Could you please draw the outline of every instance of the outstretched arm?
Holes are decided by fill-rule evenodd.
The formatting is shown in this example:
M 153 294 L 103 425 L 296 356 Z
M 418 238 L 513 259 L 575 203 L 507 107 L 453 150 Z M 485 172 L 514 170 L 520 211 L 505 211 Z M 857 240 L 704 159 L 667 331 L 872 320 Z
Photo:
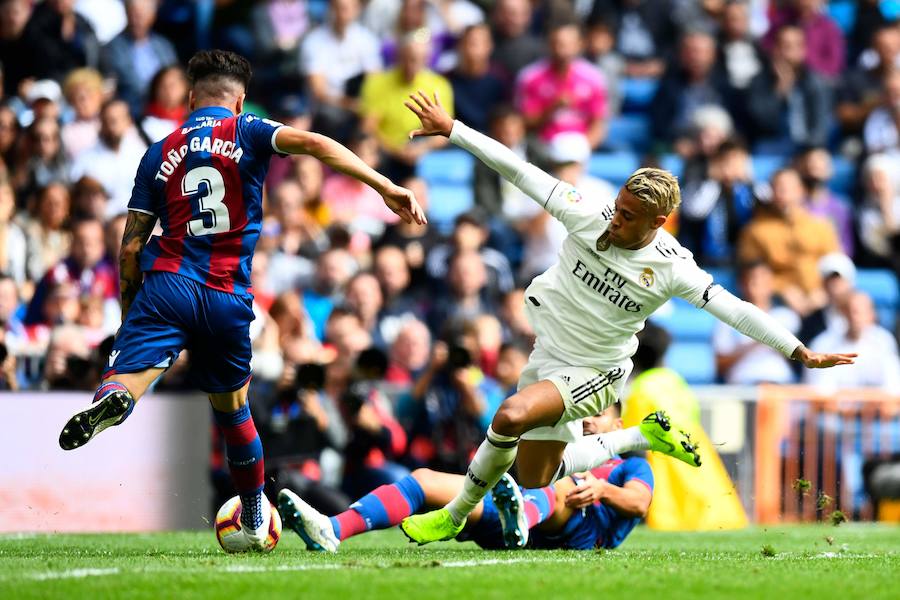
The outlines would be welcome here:
M 741 300 L 725 290 L 720 290 L 702 307 L 719 319 L 745 335 L 777 350 L 789 359 L 801 361 L 807 368 L 825 368 L 845 364 L 852 364 L 857 355 L 852 353 L 838 354 L 828 354 L 812 352 L 773 318 L 753 304 Z
M 452 143 L 470 152 L 545 208 L 556 187 L 560 184 L 559 180 L 517 156 L 513 151 L 495 140 L 468 127 L 459 121 L 454 121 L 442 106 L 436 93 L 433 99 L 421 92 L 410 96 L 410 100 L 404 103 L 420 120 L 422 127 L 412 132 L 411 137 L 440 135 L 449 138 Z
M 121 246 L 119 263 L 120 269 L 120 298 L 122 321 L 124 321 L 129 309 L 135 298 L 142 284 L 143 278 L 139 263 L 140 256 L 151 234 L 157 219 L 156 215 L 129 209 Z
M 377 191 L 383 198 L 386 205 L 407 223 L 415 222 L 421 224 L 427 222 L 424 213 L 411 191 L 397 185 L 370 167 L 350 150 L 331 138 L 311 132 L 285 126 L 278 129 L 274 142 L 279 151 L 290 154 L 308 154 L 318 159 L 333 169 L 362 181 Z

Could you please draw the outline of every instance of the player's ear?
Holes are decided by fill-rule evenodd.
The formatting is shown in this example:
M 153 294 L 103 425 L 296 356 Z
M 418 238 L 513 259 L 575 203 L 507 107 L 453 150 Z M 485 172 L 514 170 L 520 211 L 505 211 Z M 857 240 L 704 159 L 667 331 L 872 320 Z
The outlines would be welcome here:
M 190 111 L 194 111 L 195 109 L 195 97 L 193 89 L 192 88 L 189 92 L 189 107 Z
M 657 215 L 651 223 L 651 229 L 657 229 L 663 226 L 667 220 L 667 215 Z
M 243 111 L 244 100 L 245 100 L 246 95 L 245 93 L 240 95 L 237 99 L 236 103 L 236 107 L 235 114 L 241 114 Z
M 624 423 L 623 424 L 623 419 L 620 417 L 618 417 L 613 420 L 612 426 L 614 431 L 623 429 Z

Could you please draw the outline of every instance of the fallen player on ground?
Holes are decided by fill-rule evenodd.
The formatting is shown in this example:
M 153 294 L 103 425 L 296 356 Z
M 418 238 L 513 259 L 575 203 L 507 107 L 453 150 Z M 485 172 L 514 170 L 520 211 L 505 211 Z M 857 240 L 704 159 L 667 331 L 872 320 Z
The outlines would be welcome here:
M 598 547 L 616 548 L 646 514 L 652 498 L 653 476 L 647 460 L 634 457 L 625 459 L 616 458 L 591 471 L 570 476 L 542 488 L 528 489 L 519 487 L 507 473 L 472 512 L 463 531 L 456 539 L 460 541 L 473 541 L 484 549 L 520 549 L 523 538 L 529 540 L 528 548 L 589 550 Z M 310 550 L 335 552 L 343 540 L 366 532 L 395 526 L 404 518 L 416 512 L 442 506 L 457 493 L 463 484 L 465 476 L 420 469 L 394 484 L 381 486 L 357 501 L 347 511 L 330 518 L 318 512 L 289 490 L 281 490 L 278 503 L 284 523 L 300 535 Z M 584 420 L 585 435 L 621 430 L 622 423 L 617 402 L 599 416 Z

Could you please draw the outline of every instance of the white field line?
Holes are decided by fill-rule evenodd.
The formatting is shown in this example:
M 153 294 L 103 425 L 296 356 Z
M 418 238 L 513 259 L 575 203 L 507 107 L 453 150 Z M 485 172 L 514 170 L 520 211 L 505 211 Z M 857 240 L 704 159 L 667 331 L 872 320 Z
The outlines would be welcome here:
M 50 571 L 27 574 L 27 578 L 39 581 L 62 579 L 82 578 L 115 575 L 121 571 L 117 568 L 106 568 L 102 569 L 88 568 L 82 569 L 74 569 L 63 571 Z
M 222 565 L 198 568 L 186 567 L 155 568 L 93 568 L 73 569 L 62 571 L 44 571 L 25 573 L 20 577 L 37 581 L 104 576 L 118 574 L 152 574 L 207 573 L 213 572 L 230 573 L 266 573 L 310 571 L 327 571 L 351 568 L 352 569 L 420 568 L 461 568 L 510 564 L 544 563 L 571 563 L 572 559 L 559 557 L 551 559 L 490 559 L 480 560 L 424 562 L 420 564 L 413 562 L 407 564 L 402 561 L 365 564 L 319 563 L 276 565 L 254 564 L 242 564 Z M 4 579 L 17 579 L 8 575 Z

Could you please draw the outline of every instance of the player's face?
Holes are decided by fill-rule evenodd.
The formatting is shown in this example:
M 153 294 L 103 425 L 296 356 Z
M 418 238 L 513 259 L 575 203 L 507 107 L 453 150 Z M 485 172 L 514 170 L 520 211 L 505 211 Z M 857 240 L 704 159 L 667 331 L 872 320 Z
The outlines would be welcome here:
M 583 434 L 588 435 L 611 432 L 622 428 L 623 424 L 616 407 L 611 406 L 598 415 L 590 417 L 584 419 L 582 424 L 583 428 Z
M 609 242 L 616 247 L 627 249 L 636 249 L 646 245 L 646 241 L 653 231 L 665 222 L 665 218 L 656 215 L 649 211 L 642 202 L 623 187 L 620 191 L 615 202 L 615 212 L 609 228 Z

